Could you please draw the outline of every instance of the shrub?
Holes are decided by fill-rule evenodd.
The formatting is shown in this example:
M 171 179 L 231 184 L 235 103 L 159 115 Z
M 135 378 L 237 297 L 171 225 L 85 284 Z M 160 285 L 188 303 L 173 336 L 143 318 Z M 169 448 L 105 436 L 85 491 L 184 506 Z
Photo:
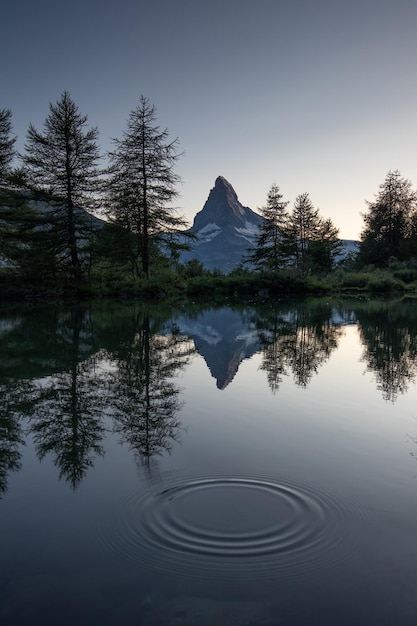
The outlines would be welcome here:
M 363 289 L 367 286 L 369 279 L 369 274 L 364 272 L 356 272 L 354 273 L 349 273 L 342 275 L 341 280 L 341 287 L 351 289 Z
M 386 273 L 374 274 L 376 275 L 371 276 L 367 284 L 367 290 L 374 293 L 383 292 L 390 292 L 404 290 L 405 286 L 403 282 L 396 279 L 390 274 Z

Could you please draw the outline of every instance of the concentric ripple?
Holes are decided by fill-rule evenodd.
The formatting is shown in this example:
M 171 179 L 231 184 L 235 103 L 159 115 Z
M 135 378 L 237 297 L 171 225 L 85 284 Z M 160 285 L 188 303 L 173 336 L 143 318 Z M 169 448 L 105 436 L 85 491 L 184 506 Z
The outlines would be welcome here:
M 208 477 L 180 482 L 160 491 L 133 494 L 119 509 L 116 516 L 103 527 L 103 541 L 113 550 L 131 560 L 146 563 L 165 571 L 191 570 L 196 573 L 218 571 L 245 574 L 278 571 L 304 571 L 313 567 L 322 567 L 345 558 L 351 551 L 355 534 L 346 531 L 352 527 L 350 520 L 358 514 L 352 505 L 329 494 L 306 486 L 260 478 L 234 477 Z

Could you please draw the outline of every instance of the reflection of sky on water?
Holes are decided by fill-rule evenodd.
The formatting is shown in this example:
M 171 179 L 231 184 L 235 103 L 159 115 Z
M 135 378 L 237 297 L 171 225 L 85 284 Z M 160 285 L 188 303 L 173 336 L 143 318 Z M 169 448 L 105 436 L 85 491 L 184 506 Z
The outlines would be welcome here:
M 412 385 L 407 393 L 398 397 L 395 403 L 385 401 L 376 387 L 373 374 L 367 371 L 361 360 L 363 349 L 360 343 L 356 326 L 350 325 L 345 327 L 337 348 L 312 378 L 307 388 L 297 387 L 290 373 L 284 376 L 278 392 L 274 395 L 268 387 L 265 372 L 260 370 L 262 355 L 258 353 L 241 363 L 233 382 L 225 390 L 216 390 L 211 383 L 202 357 L 195 356 L 183 377 L 185 406 L 182 419 L 187 428 L 188 438 L 193 438 L 193 431 L 198 430 L 198 439 L 204 443 L 198 455 L 200 459 L 211 455 L 212 445 L 216 448 L 216 462 L 219 462 L 219 451 L 230 460 L 231 451 L 235 451 L 236 459 L 249 457 L 252 446 L 261 443 L 267 449 L 273 448 L 285 431 L 287 460 L 299 454 L 298 443 L 303 442 L 303 459 L 310 457 L 316 466 L 322 456 L 334 458 L 339 468 L 344 458 L 347 464 L 357 457 L 366 467 L 369 450 L 381 450 L 380 464 L 382 473 L 387 463 L 391 468 L 410 447 L 406 432 L 417 433 L 417 387 Z M 407 461 L 410 474 L 415 470 L 411 456 Z M 221 427 L 222 439 L 218 441 L 217 432 Z M 400 419 L 403 427 L 398 429 Z M 265 428 L 269 434 L 265 438 Z
M 51 616 L 49 623 L 63 623 L 59 618 L 70 603 L 72 624 L 85 614 L 91 622 L 111 626 L 122 607 L 125 623 L 132 623 L 146 605 L 147 625 L 172 625 L 177 610 L 194 620 L 201 605 L 222 626 L 225 607 L 233 607 L 236 625 L 247 619 L 247 597 L 252 598 L 253 624 L 274 623 L 276 615 L 290 623 L 298 606 L 308 606 L 309 623 L 338 624 L 347 584 L 350 590 L 345 624 L 369 624 L 376 615 L 380 624 L 405 623 L 416 607 L 413 576 L 417 554 L 415 540 L 417 501 L 415 497 L 417 414 L 417 386 L 412 379 L 415 372 L 414 319 L 401 305 L 395 309 L 397 325 L 390 324 L 384 309 L 369 310 L 353 325 L 351 312 L 341 310 L 334 327 L 328 307 L 293 307 L 264 314 L 256 310 L 212 312 L 184 321 L 184 326 L 160 313 L 160 328 L 148 311 L 120 310 L 111 322 L 92 316 L 91 333 L 77 343 L 86 318 L 81 315 L 63 318 L 56 331 L 29 323 L 29 337 L 12 327 L 2 337 L 2 347 L 20 375 L 8 390 L 18 395 L 27 389 L 40 404 L 38 415 L 16 417 L 27 445 L 19 445 L 21 468 L 4 473 L 8 484 L 1 501 L 0 536 L 7 539 L 2 547 L 0 613 L 7 608 L 14 617 L 25 611 L 20 598 L 24 595 L 35 616 Z M 61 475 L 64 443 L 80 441 L 71 433 L 88 435 L 86 454 L 92 461 L 75 486 Z M 277 526 L 285 529 L 288 519 L 295 520 L 301 545 L 300 559 L 293 543 L 275 532 Z M 149 457 L 141 444 L 148 429 L 159 435 Z M 388 370 L 396 375 L 382 387 L 386 355 L 394 355 Z M 169 422 L 161 391 L 175 401 Z M 280 613 L 269 614 L 269 602 L 278 592 Z M 241 577 L 230 601 L 230 584 L 236 573 Z M 244 551 L 234 537 L 233 528 L 241 529 Z M 220 390 L 216 375 L 232 374 Z M 243 520 L 247 507 L 257 505 L 266 515 L 255 509 Z M 36 361 L 26 368 L 27 354 L 36 354 Z M 95 454 L 95 442 L 103 446 L 104 455 Z M 316 530 L 309 536 L 311 524 L 302 524 L 307 516 Z M 26 338 L 19 357 L 18 338 Z M 62 369 L 50 374 L 54 362 Z M 38 451 L 52 443 L 41 458 Z M 37 363 L 41 370 L 30 380 Z M 401 373 L 406 381 L 396 388 Z M 30 427 L 37 426 L 35 442 Z M 233 523 L 235 508 L 241 518 Z M 236 552 L 241 568 L 232 561 Z M 261 538 L 261 553 L 254 537 Z M 268 568 L 262 564 L 264 550 Z

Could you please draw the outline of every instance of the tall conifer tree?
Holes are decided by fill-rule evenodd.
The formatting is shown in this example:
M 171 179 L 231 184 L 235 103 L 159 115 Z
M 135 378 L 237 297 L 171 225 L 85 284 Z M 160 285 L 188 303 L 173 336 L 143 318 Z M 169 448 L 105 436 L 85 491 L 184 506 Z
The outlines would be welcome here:
M 17 138 L 11 136 L 12 130 L 12 112 L 8 109 L 0 109 L 0 185 L 4 184 L 8 175 L 11 170 L 11 166 L 15 153 L 14 145 Z
M 283 244 L 285 228 L 288 220 L 288 215 L 286 212 L 286 208 L 289 202 L 284 200 L 279 188 L 274 182 L 268 193 L 266 205 L 259 210 L 261 215 L 264 219 L 260 227 L 256 240 L 256 248 L 248 254 L 247 260 L 252 263 L 259 269 L 268 269 L 273 271 L 277 271 L 285 264 L 286 254 Z
M 58 261 L 61 266 L 69 266 L 71 278 L 77 283 L 81 282 L 83 275 L 82 251 L 88 237 L 89 223 L 88 216 L 79 210 L 92 208 L 98 189 L 99 171 L 97 167 L 99 152 L 97 144 L 98 128 L 86 128 L 87 116 L 81 115 L 76 105 L 68 92 L 64 91 L 56 104 L 49 104 L 50 112 L 44 123 L 44 133 L 39 132 L 31 123 L 27 135 L 26 152 L 22 159 L 29 186 L 45 200 L 49 208 L 52 227 L 51 232 L 54 236 Z
M 388 264 L 390 258 L 394 257 L 399 260 L 405 260 L 411 256 L 416 256 L 417 252 L 412 250 L 412 243 L 415 239 L 415 225 L 417 221 L 417 194 L 413 189 L 410 181 L 402 177 L 398 170 L 388 172 L 384 182 L 380 185 L 380 189 L 373 202 L 368 202 L 368 212 L 363 216 L 365 225 L 361 235 L 359 258 L 363 264 L 374 264 L 378 266 L 384 266 Z
M 170 140 L 168 130 L 161 130 L 156 121 L 156 109 L 145 96 L 141 96 L 138 106 L 130 112 L 122 139 L 114 139 L 115 149 L 109 153 L 110 161 L 109 177 L 107 189 L 108 203 L 107 213 L 112 222 L 123 229 L 124 234 L 120 239 L 126 247 L 126 254 L 137 277 L 149 278 L 152 254 L 162 244 L 175 246 L 176 239 L 169 236 L 180 232 L 186 225 L 185 220 L 177 215 L 177 211 L 171 202 L 179 195 L 176 186 L 181 180 L 174 170 L 177 161 L 181 155 L 178 151 L 178 139 Z

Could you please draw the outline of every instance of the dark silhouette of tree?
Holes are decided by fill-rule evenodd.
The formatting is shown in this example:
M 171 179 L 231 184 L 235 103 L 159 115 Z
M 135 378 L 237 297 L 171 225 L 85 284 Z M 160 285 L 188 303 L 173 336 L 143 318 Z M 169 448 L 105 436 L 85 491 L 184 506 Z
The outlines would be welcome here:
M 14 147 L 16 138 L 11 136 L 12 130 L 12 112 L 8 109 L 0 109 L 0 188 L 6 183 L 11 172 L 11 165 L 15 155 L 15 149 Z
M 104 453 L 101 441 L 104 436 L 103 412 L 106 405 L 105 378 L 98 375 L 97 366 L 99 355 L 80 361 L 81 331 L 88 315 L 82 309 L 76 309 L 71 312 L 71 339 L 68 353 L 69 369 L 51 376 L 41 381 L 34 396 L 30 413 L 30 431 L 33 435 L 36 450 L 41 461 L 47 454 L 53 454 L 55 464 L 59 469 L 59 478 L 65 478 L 75 490 L 93 464 L 95 457 Z
M 321 219 L 318 231 L 318 235 L 316 239 L 311 242 L 310 251 L 312 261 L 313 271 L 329 273 L 334 269 L 337 257 L 341 252 L 343 245 L 338 236 L 339 232 L 330 218 L 325 219 Z
M 180 423 L 178 417 L 182 404 L 179 398 L 180 390 L 174 379 L 180 369 L 186 364 L 188 357 L 194 350 L 188 339 L 175 334 L 160 335 L 152 332 L 149 314 L 144 312 L 131 342 L 119 354 L 115 355 L 116 370 L 110 383 L 110 395 L 109 404 L 114 423 L 114 429 L 121 437 L 121 442 L 127 442 L 132 450 L 147 462 L 152 456 L 160 454 L 163 450 L 170 451 L 173 442 L 177 440 Z
M 14 146 L 16 138 L 11 136 L 12 130 L 12 112 L 8 109 L 0 109 L 0 259 L 4 261 L 14 270 L 20 267 L 18 259 L 28 248 L 27 232 L 32 229 L 28 225 L 28 220 L 34 215 L 27 206 L 26 201 L 14 188 L 14 172 L 11 167 L 15 154 Z
M 285 312 L 285 316 L 281 310 L 271 311 L 264 317 L 259 316 L 257 321 L 259 337 L 262 345 L 262 360 L 261 369 L 266 371 L 271 390 L 275 393 L 278 389 L 284 375 L 288 375 L 291 371 L 296 384 L 301 387 L 307 387 L 314 373 L 318 372 L 319 367 L 328 360 L 332 352 L 337 348 L 338 342 L 343 330 L 339 325 L 333 323 L 331 307 L 311 307 L 304 305 Z
M 304 275 L 314 271 L 327 272 L 333 269 L 337 255 L 342 245 L 338 237 L 338 232 L 330 219 L 324 220 L 320 217 L 318 209 L 314 206 L 307 192 L 297 197 L 287 223 L 285 238 L 285 246 L 292 265 Z
M 283 196 L 280 192 L 279 187 L 274 183 L 271 187 L 268 193 L 266 205 L 258 210 L 264 219 L 260 227 L 259 232 L 256 238 L 256 246 L 248 255 L 247 262 L 253 263 L 256 269 L 277 271 L 284 265 L 287 259 L 287 255 L 284 245 L 284 238 L 285 228 L 288 221 L 288 216 L 285 210 L 290 201 L 283 201 Z
M 62 241 L 58 230 L 51 223 L 51 218 L 45 212 L 39 213 L 27 195 L 13 189 L 7 189 L 0 193 L 0 255 L 4 260 L 8 269 L 8 293 L 12 296 L 14 290 L 21 293 L 23 286 L 26 293 L 39 288 L 40 283 L 44 289 L 55 289 L 60 266 L 62 262 Z
M 290 217 L 287 229 L 287 242 L 292 254 L 294 265 L 304 276 L 311 268 L 310 247 L 311 241 L 317 238 L 320 222 L 319 211 L 313 205 L 307 192 L 297 197 Z
M 175 248 L 180 240 L 174 236 L 187 226 L 185 220 L 177 215 L 177 209 L 170 204 L 179 195 L 176 186 L 181 180 L 174 170 L 177 161 L 181 155 L 178 151 L 178 138 L 170 141 L 168 130 L 161 130 L 156 122 L 156 108 L 142 95 L 139 104 L 130 114 L 127 123 L 127 128 L 122 139 L 114 139 L 115 150 L 109 153 L 110 164 L 107 188 L 108 205 L 107 214 L 112 223 L 119 227 L 125 236 L 120 235 L 120 239 L 126 259 L 137 277 L 149 277 L 151 260 L 161 245 Z
M 258 334 L 260 343 L 262 347 L 262 362 L 259 369 L 266 372 L 268 384 L 274 395 L 278 390 L 284 376 L 289 375 L 284 352 L 280 343 L 280 338 L 287 336 L 291 331 L 291 326 L 281 310 L 277 307 L 267 311 L 257 312 L 257 318 Z
M 31 422 L 31 427 L 38 456 L 40 460 L 53 453 L 55 465 L 59 468 L 59 477 L 68 481 L 75 491 L 88 471 L 93 466 L 95 457 L 104 455 L 104 450 L 100 442 L 104 436 L 104 426 L 102 422 L 102 415 L 104 402 L 100 401 L 100 392 L 94 382 L 93 365 L 89 363 L 75 366 L 70 373 L 57 375 L 52 379 L 48 388 L 41 390 L 35 404 Z
M 392 256 L 401 261 L 417 255 L 416 249 L 412 247 L 416 240 L 417 206 L 417 193 L 412 189 L 412 185 L 409 180 L 402 178 L 398 170 L 388 172 L 384 182 L 380 185 L 380 189 L 373 202 L 368 202 L 368 212 L 363 215 L 364 221 L 364 228 L 361 234 L 359 254 L 359 261 L 362 265 L 373 264 L 377 266 L 387 266 Z
M 409 385 L 417 379 L 417 322 L 415 316 L 415 305 L 413 304 L 407 306 L 403 303 L 399 306 L 382 303 L 377 307 L 375 303 L 371 306 L 362 305 L 356 308 L 359 332 L 364 349 L 362 359 L 367 365 L 367 370 L 374 373 L 378 388 L 386 401 L 395 402 L 399 394 L 405 393 Z
M 22 415 L 25 398 L 27 391 L 27 384 L 9 380 L 0 386 L 0 395 L 1 399 L 0 408 L 0 498 L 7 489 L 7 483 L 9 472 L 19 471 L 21 468 L 21 456 L 20 447 L 24 445 L 24 435 L 22 425 Z
M 326 319 L 318 323 L 310 323 L 306 322 L 298 325 L 293 334 L 284 340 L 284 350 L 287 362 L 292 370 L 296 384 L 302 387 L 307 387 L 313 375 L 318 372 L 318 368 L 329 359 L 331 352 L 337 348 L 339 337 L 343 331 L 340 327 L 330 324 Z
M 78 108 L 66 90 L 55 104 L 50 104 L 50 112 L 44 123 L 44 133 L 39 132 L 31 123 L 28 131 L 23 160 L 25 176 L 28 186 L 37 192 L 39 198 L 43 200 L 37 208 L 41 215 L 46 213 L 50 221 L 49 236 L 57 261 L 63 267 L 69 267 L 70 276 L 76 283 L 80 283 L 83 277 L 83 261 L 87 258 L 86 251 L 91 233 L 91 219 L 82 209 L 92 208 L 95 203 L 100 172 L 97 168 L 99 153 L 97 144 L 98 130 L 94 128 L 86 129 L 87 117 L 80 114 Z

